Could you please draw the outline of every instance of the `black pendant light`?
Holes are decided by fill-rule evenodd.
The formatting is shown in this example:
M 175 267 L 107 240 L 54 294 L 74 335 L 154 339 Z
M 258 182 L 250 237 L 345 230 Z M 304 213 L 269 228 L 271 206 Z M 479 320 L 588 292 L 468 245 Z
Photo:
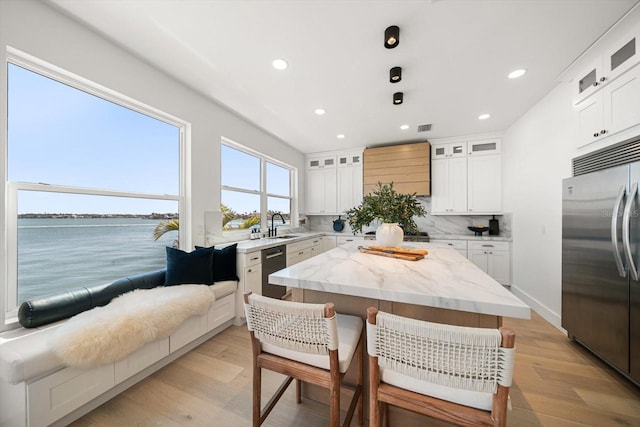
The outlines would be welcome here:
M 394 67 L 390 69 L 390 80 L 388 80 L 392 83 L 397 83 L 401 81 L 402 77 L 402 68 L 400 67 Z
M 397 92 L 393 94 L 393 104 L 395 105 L 399 105 L 403 103 L 403 92 Z
M 385 35 L 384 44 L 385 48 L 390 49 L 395 48 L 399 43 L 399 27 L 394 25 L 395 26 L 389 26 L 385 31 Z

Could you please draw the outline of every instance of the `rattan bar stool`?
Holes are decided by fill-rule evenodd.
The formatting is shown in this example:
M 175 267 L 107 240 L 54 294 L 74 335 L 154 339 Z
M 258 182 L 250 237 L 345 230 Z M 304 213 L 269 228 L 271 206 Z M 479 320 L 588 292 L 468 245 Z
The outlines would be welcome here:
M 426 322 L 381 312 L 370 306 L 367 311 L 367 348 L 369 359 L 370 426 L 379 427 L 382 417 L 388 425 L 388 405 L 393 405 L 461 426 L 506 426 L 509 387 L 512 383 L 515 333 L 505 328 L 493 329 L 464 327 Z
M 291 382 L 296 379 L 296 401 L 301 404 L 301 382 L 311 383 L 330 389 L 330 427 L 338 427 L 340 420 L 340 396 L 341 386 L 354 389 L 354 394 L 343 425 L 348 427 L 357 408 L 359 425 L 363 424 L 362 392 L 363 388 L 363 323 L 360 317 L 336 314 L 333 303 L 321 304 L 314 304 L 284 301 L 253 294 L 248 290 L 244 295 L 244 303 L 247 325 L 251 338 L 253 357 L 253 426 L 258 427 L 263 423 Z M 262 410 L 261 401 L 261 372 L 263 368 L 288 376 Z M 343 383 L 344 375 L 353 361 L 357 372 L 357 383 L 352 386 Z

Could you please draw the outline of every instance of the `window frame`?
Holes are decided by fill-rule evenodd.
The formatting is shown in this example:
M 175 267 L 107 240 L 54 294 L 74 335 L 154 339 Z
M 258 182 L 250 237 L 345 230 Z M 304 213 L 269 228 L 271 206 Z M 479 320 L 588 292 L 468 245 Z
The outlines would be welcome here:
M 6 267 L 0 281 L 0 307 L 2 312 L 0 326 L 0 330 L 10 329 L 18 326 L 16 301 L 18 289 L 17 276 L 18 266 L 17 261 L 18 210 L 17 203 L 18 191 L 31 191 L 98 196 L 109 196 L 142 199 L 177 201 L 180 222 L 179 244 L 181 248 L 190 247 L 192 242 L 191 208 L 188 202 L 191 198 L 191 162 L 190 158 L 191 144 L 191 127 L 190 123 L 157 109 L 137 100 L 68 71 L 14 48 L 8 46 L 2 74 L 4 87 L 8 88 L 9 83 L 8 70 L 9 64 L 13 64 L 104 100 L 179 128 L 179 148 L 178 152 L 179 176 L 178 194 L 161 194 L 70 186 L 42 183 L 20 182 L 9 182 L 7 173 L 8 157 L 8 140 L 7 129 L 8 123 L 6 116 L 2 119 L 4 148 L 1 157 L 4 163 L 5 198 L 6 202 L 4 210 L 6 251 L 2 261 Z M 1 100 L 3 113 L 8 114 L 8 95 L 6 89 Z
M 246 189 L 223 185 L 222 180 L 222 167 L 220 167 L 220 194 L 222 199 L 222 191 L 231 191 L 260 196 L 260 227 L 262 231 L 269 228 L 267 214 L 268 198 L 273 197 L 283 199 L 288 199 L 290 203 L 290 227 L 298 227 L 298 196 L 296 190 L 298 169 L 293 166 L 269 156 L 224 137 L 221 137 L 221 153 L 223 145 L 246 154 L 256 157 L 260 160 L 260 191 Z M 267 169 L 266 164 L 267 162 L 279 167 L 289 170 L 289 195 L 276 194 L 267 192 Z M 246 238 L 249 234 L 248 230 L 221 230 L 222 234 L 225 238 Z M 220 160 L 222 166 L 222 154 Z M 222 223 L 219 227 L 222 229 Z

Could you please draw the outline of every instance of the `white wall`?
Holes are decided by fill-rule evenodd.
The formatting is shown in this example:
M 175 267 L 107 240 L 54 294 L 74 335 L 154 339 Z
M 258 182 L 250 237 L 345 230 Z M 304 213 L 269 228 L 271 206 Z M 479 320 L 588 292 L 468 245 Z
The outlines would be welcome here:
M 574 126 L 570 87 L 567 83 L 561 84 L 516 123 L 508 129 L 503 138 L 503 183 L 504 211 L 512 213 L 513 262 L 512 291 L 524 299 L 539 313 L 555 325 L 560 326 L 561 297 L 561 179 L 570 176 L 570 160 L 573 147 Z
M 6 46 L 10 46 L 40 59 L 190 123 L 191 127 L 191 141 L 190 152 L 191 172 L 188 180 L 191 184 L 187 215 L 191 220 L 192 227 L 189 241 L 193 244 L 205 245 L 204 226 L 205 211 L 219 211 L 220 201 L 220 141 L 223 136 L 298 168 L 300 188 L 304 185 L 304 156 L 280 140 L 212 101 L 200 95 L 87 28 L 40 1 L 26 0 L 0 0 L 0 64 L 6 64 Z M 0 175 L 6 177 L 6 66 L 2 65 L 0 69 L 0 142 Z M 0 290 L 5 289 L 6 279 L 5 251 L 15 249 L 7 247 L 6 196 L 4 186 L 0 186 L 0 250 Z M 0 292 L 0 307 L 4 307 L 4 292 Z
M 503 138 L 503 189 L 504 211 L 512 213 L 513 265 L 511 290 L 551 323 L 561 329 L 561 279 L 562 195 L 561 180 L 571 176 L 571 159 L 586 153 L 640 134 L 640 125 L 582 148 L 577 147 L 577 124 L 573 106 L 572 77 L 600 58 L 606 47 L 628 35 L 633 28 L 637 29 L 640 24 L 640 8 L 636 8 L 621 22 L 612 29 L 572 66 L 553 90 L 506 131 Z M 535 72 L 534 66 L 529 72 Z

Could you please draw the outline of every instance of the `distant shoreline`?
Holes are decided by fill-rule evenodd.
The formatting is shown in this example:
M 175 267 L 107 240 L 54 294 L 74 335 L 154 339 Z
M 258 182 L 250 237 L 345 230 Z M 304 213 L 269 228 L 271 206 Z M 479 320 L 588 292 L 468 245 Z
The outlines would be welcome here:
M 162 213 L 140 214 L 81 214 L 59 213 L 54 214 L 46 213 L 29 213 L 25 214 L 19 214 L 18 219 L 62 219 L 73 218 L 84 219 L 107 218 L 133 218 L 159 220 L 177 220 L 179 217 L 177 213 Z

